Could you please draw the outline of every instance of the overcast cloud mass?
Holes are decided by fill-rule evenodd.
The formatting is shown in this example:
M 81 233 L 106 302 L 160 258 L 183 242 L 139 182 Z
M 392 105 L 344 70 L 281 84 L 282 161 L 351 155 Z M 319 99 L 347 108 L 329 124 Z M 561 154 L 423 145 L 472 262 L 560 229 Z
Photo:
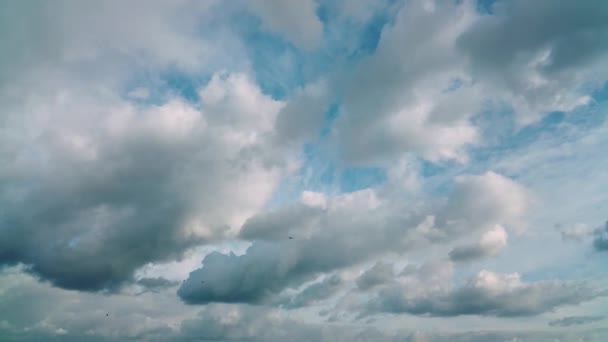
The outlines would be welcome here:
M 549 0 L 348 0 L 123 1 L 28 0 L 0 2 L 0 340 L 19 341 L 606 341 L 608 294 L 608 14 L 608 2 L 600 0 L 557 1 Z

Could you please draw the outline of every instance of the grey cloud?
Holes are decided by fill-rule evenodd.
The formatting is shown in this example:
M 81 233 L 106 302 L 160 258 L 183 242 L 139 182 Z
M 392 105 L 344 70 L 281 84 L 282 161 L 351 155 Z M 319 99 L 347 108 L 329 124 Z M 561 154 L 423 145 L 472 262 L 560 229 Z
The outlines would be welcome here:
M 329 212 L 325 211 L 317 211 L 315 216 L 297 215 L 305 220 L 294 225 L 286 227 L 281 225 L 270 224 L 277 230 L 258 230 L 271 239 L 255 240 L 245 254 L 240 256 L 214 253 L 204 258 L 202 268 L 191 273 L 189 278 L 182 286 L 178 292 L 181 298 L 190 303 L 223 302 L 258 302 L 287 287 L 294 286 L 311 279 L 320 273 L 328 272 L 364 261 L 371 256 L 391 249 L 395 249 L 407 242 L 391 237 L 402 235 L 409 224 L 405 221 L 396 220 L 392 222 L 388 221 L 382 235 L 371 229 L 379 219 L 383 221 L 392 219 L 384 217 L 380 210 L 373 210 L 365 214 L 348 211 Z M 301 236 L 307 233 L 305 224 L 311 220 L 318 222 L 310 236 Z M 288 231 L 298 231 L 301 226 L 303 231 L 292 240 L 287 238 Z M 210 284 L 204 287 L 197 286 L 203 279 Z M 243 234 L 254 234 L 247 231 L 251 225 L 243 229 Z M 283 216 L 280 212 L 274 217 L 282 220 Z M 279 235 L 283 241 L 275 239 Z M 305 207 L 300 209 L 310 212 Z M 402 227 L 399 223 L 407 225 Z
M 338 273 L 333 275 L 329 275 L 325 277 L 319 282 L 311 284 L 299 293 L 285 300 L 283 306 L 289 309 L 298 308 L 308 306 L 313 303 L 321 301 L 330 297 L 338 291 L 344 285 L 344 281 Z
M 276 125 L 277 134 L 280 142 L 299 143 L 315 137 L 323 123 L 325 111 L 329 104 L 329 86 L 323 79 L 296 91 L 287 101 L 286 106 L 282 108 L 277 118 Z
M 430 244 L 448 241 L 464 233 L 473 232 L 499 222 L 517 222 L 522 219 L 526 205 L 526 193 L 518 184 L 495 173 L 488 173 L 483 175 L 466 177 L 459 181 L 457 188 L 445 204 L 437 208 L 437 223 L 428 214 L 418 211 L 411 212 L 387 198 L 377 199 L 375 193 L 369 190 L 338 196 L 327 201 L 331 204 L 326 208 L 310 207 L 302 205 L 255 216 L 247 221 L 241 231 L 241 237 L 256 239 L 246 253 L 240 256 L 214 253 L 204 258 L 202 268 L 192 272 L 188 280 L 180 287 L 178 294 L 186 303 L 231 302 L 257 303 L 270 300 L 273 295 L 288 287 L 294 287 L 323 273 L 358 264 L 378 255 L 391 252 L 400 253 L 422 248 Z M 484 198 L 482 205 L 475 202 L 479 198 Z M 493 251 L 496 246 L 490 244 L 489 248 Z M 205 281 L 205 286 L 200 286 L 200 281 Z M 288 239 L 293 234 L 294 239 Z
M 404 340 L 381 332 L 377 329 L 365 327 L 351 327 L 336 325 L 329 325 L 307 324 L 296 320 L 284 318 L 271 311 L 258 307 L 214 304 L 199 313 L 199 317 L 195 319 L 184 321 L 181 327 L 181 337 L 186 338 L 193 338 L 204 341 L 283 341 L 287 340 L 292 341 L 391 341 Z
M 463 262 L 471 261 L 473 260 L 480 259 L 488 255 L 487 251 L 478 245 L 470 245 L 468 246 L 460 246 L 455 248 L 450 251 L 449 256 L 452 261 Z
M 601 88 L 608 76 L 605 60 L 608 52 L 608 6 L 593 0 L 557 5 L 550 0 L 536 1 L 495 1 L 493 15 L 482 15 L 475 10 L 475 1 L 446 2 L 442 1 L 411 1 L 395 7 L 395 20 L 384 26 L 377 48 L 372 55 L 361 59 L 355 66 L 334 77 L 333 85 L 342 100 L 339 116 L 332 128 L 332 138 L 346 161 L 358 164 L 372 163 L 381 165 L 408 152 L 432 161 L 451 160 L 466 161 L 467 147 L 480 142 L 481 127 L 479 123 L 487 119 L 487 105 L 496 108 L 513 107 L 518 125 L 534 123 L 552 111 L 569 112 L 590 101 L 590 91 Z M 501 134 L 513 127 L 504 125 L 496 131 Z M 562 21 L 564 17 L 572 18 L 567 22 Z
M 514 106 L 522 122 L 535 121 L 549 111 L 556 110 L 568 111 L 581 102 L 586 94 L 578 93 L 576 89 L 584 83 L 595 82 L 604 82 L 607 75 L 602 60 L 608 51 L 607 36 L 608 38 L 608 7 L 605 3 L 589 0 L 557 5 L 550 0 L 536 1 L 515 0 L 513 1 L 498 1 L 493 6 L 493 15 L 482 16 L 458 38 L 458 46 L 469 58 L 472 72 L 476 79 L 486 84 L 492 95 L 500 97 L 502 91 L 506 101 Z M 562 20 L 566 15 L 569 21 Z
M 606 293 L 585 283 L 579 282 L 542 281 L 527 283 L 522 282 L 518 274 L 498 274 L 486 271 L 482 271 L 465 285 L 452 289 L 448 283 L 441 289 L 424 288 L 434 282 L 407 282 L 402 285 L 382 289 L 379 293 L 378 297 L 367 304 L 369 311 L 374 312 L 407 313 L 418 315 L 440 316 L 481 315 L 504 317 L 532 316 L 553 310 L 560 306 L 575 305 L 607 294 Z
M 1 126 L 13 129 L 13 133 L 0 135 L 0 158 L 4 166 L 0 172 L 0 264 L 26 263 L 30 271 L 60 287 L 92 291 L 104 289 L 114 290 L 130 279 L 136 269 L 150 262 L 178 259 L 187 248 L 224 237 L 260 208 L 272 191 L 279 174 L 281 157 L 275 154 L 263 138 L 253 141 L 226 140 L 224 136 L 232 134 L 269 133 L 280 104 L 265 96 L 242 74 L 214 78 L 206 87 L 224 91 L 222 97 L 199 108 L 177 99 L 158 105 L 135 106 L 115 98 L 99 98 L 73 88 L 35 88 L 7 110 L 14 115 L 0 117 Z M 225 127 L 213 117 L 231 108 L 236 119 L 244 115 L 256 122 L 241 120 L 239 125 Z M 256 103 L 248 109 L 244 107 L 242 98 Z M 54 101 L 60 92 L 65 100 Z
M 552 342 L 556 340 L 574 340 L 581 337 L 586 341 L 600 342 L 608 336 L 608 330 L 600 329 L 585 331 L 554 333 L 539 331 L 494 331 L 490 330 L 461 332 L 457 333 L 390 331 L 370 327 L 336 324 L 321 325 L 304 323 L 300 321 L 282 317 L 275 311 L 257 307 L 213 304 L 201 311 L 196 319 L 188 320 L 182 323 L 180 334 L 181 339 L 195 339 L 205 341 L 283 341 L 287 340 L 292 341 L 376 341 L 387 342 L 391 341 L 414 342 L 449 342 L 525 341 Z
M 175 332 L 169 324 L 182 314 L 190 317 L 195 313 L 176 300 L 173 293 L 146 293 L 136 297 L 123 292 L 112 296 L 95 293 L 62 290 L 37 281 L 32 277 L 22 272 L 21 268 L 10 268 L 2 271 L 0 281 L 2 319 L 0 321 L 0 334 L 3 340 L 16 341 L 84 341 L 164 340 L 171 339 Z
M 570 316 L 551 321 L 548 324 L 551 326 L 562 327 L 566 327 L 586 324 L 596 322 L 604 319 L 604 316 Z
M 113 77 L 121 77 L 132 72 L 132 66 L 161 67 L 172 65 L 182 70 L 213 70 L 220 60 L 226 67 L 230 56 L 241 56 L 235 37 L 231 37 L 221 30 L 207 30 L 216 33 L 214 37 L 206 37 L 206 30 L 200 31 L 202 23 L 212 23 L 218 26 L 225 24 L 217 19 L 222 18 L 214 1 L 199 2 L 187 0 L 180 0 L 169 3 L 162 1 L 134 1 L 127 3 L 112 0 L 101 3 L 89 3 L 60 0 L 52 4 L 35 1 L 24 1 L 12 4 L 0 3 L 0 37 L 5 53 L 0 59 L 0 80 L 13 82 L 22 78 L 31 77 L 37 81 L 41 80 L 42 71 L 49 71 L 55 75 L 58 71 L 63 73 L 76 71 L 82 64 L 93 63 L 83 74 L 97 77 L 96 84 Z M 31 19 L 31 25 L 22 25 L 23 20 Z M 132 19 L 136 15 L 138 19 L 136 24 Z
M 525 228 L 522 219 L 533 202 L 533 196 L 521 185 L 509 178 L 490 171 L 483 174 L 457 177 L 453 192 L 448 201 L 447 207 L 438 218 L 439 222 L 444 222 L 451 229 L 468 230 L 467 226 L 490 229 L 495 224 L 500 223 L 513 230 L 520 231 Z
M 563 241 L 581 241 L 586 238 L 593 235 L 593 231 L 587 225 L 583 224 L 577 224 L 572 227 L 566 228 L 561 230 L 561 237 Z
M 375 286 L 380 285 L 391 282 L 394 278 L 393 264 L 384 262 L 377 262 L 374 266 L 364 272 L 356 281 L 358 288 L 362 290 L 366 290 L 374 287 Z
M 304 0 L 296 2 L 288 2 L 272 0 L 254 0 L 247 3 L 252 12 L 259 16 L 262 20 L 263 25 L 272 32 L 277 33 L 283 36 L 289 41 L 299 47 L 309 50 L 319 47 L 323 39 L 323 24 L 316 14 L 317 4 L 316 0 Z
M 319 225 L 324 215 L 325 209 L 303 205 L 295 205 L 275 212 L 265 213 L 261 213 L 250 218 L 246 221 L 241 230 L 239 236 L 244 239 L 251 240 L 257 239 L 272 240 L 284 240 L 293 235 L 298 235 L 296 241 L 298 241 L 305 237 L 309 231 Z
M 141 278 L 134 283 L 143 287 L 147 290 L 152 290 L 150 291 L 165 289 L 179 284 L 179 281 L 172 281 L 162 277 L 157 277 L 153 278 Z
M 3 294 L 0 305 L 3 315 L 0 324 L 0 336 L 11 341 L 123 341 L 127 340 L 152 341 L 256 341 L 274 342 L 285 341 L 375 341 L 388 342 L 405 341 L 456 342 L 509 341 L 517 338 L 523 341 L 549 341 L 582 338 L 586 341 L 604 341 L 608 334 L 605 329 L 558 333 L 527 331 L 474 331 L 457 333 L 394 331 L 367 326 L 354 326 L 350 324 L 331 324 L 307 323 L 283 311 L 260 306 L 212 304 L 203 308 L 200 312 L 194 308 L 182 305 L 174 300 L 174 296 L 164 293 L 150 293 L 135 297 L 122 295 L 108 297 L 104 295 L 62 290 L 50 287 L 22 273 L 13 270 L 8 273 L 4 272 L 0 280 L 0 288 Z
M 469 52 L 479 66 L 500 70 L 504 66 L 522 62 L 521 57 L 529 57 L 540 49 L 547 48 L 551 49 L 550 61 L 544 68 L 555 72 L 585 63 L 601 54 L 607 47 L 604 38 L 607 31 L 608 5 L 591 0 L 585 0 L 575 3 L 568 3 L 558 6 L 550 0 L 543 0 L 532 3 L 520 0 L 498 1 L 493 4 L 493 16 L 484 16 L 460 38 L 461 47 Z M 572 20 L 565 22 L 561 19 L 567 13 Z M 574 54 L 568 52 L 573 46 L 578 52 Z M 540 16 L 545 20 L 539 21 Z M 585 45 L 594 41 L 594 44 Z
M 496 256 L 506 247 L 507 241 L 507 234 L 501 226 L 498 226 L 493 229 L 486 232 L 477 243 L 466 245 L 456 247 L 450 251 L 449 256 L 452 261 L 466 262 L 491 256 Z
M 606 227 L 601 228 L 597 228 L 594 232 L 593 247 L 598 251 L 608 251 L 608 221 L 605 226 Z
M 381 163 L 409 152 L 434 161 L 449 159 L 466 160 L 463 147 L 476 142 L 478 132 L 467 120 L 479 109 L 475 87 L 466 84 L 452 91 L 444 91 L 452 80 L 463 76 L 452 38 L 461 32 L 471 9 L 466 5 L 457 5 L 453 2 L 438 3 L 434 11 L 428 10 L 422 2 L 407 2 L 398 9 L 394 23 L 385 26 L 375 53 L 364 59 L 345 75 L 340 75 L 337 82 L 343 90 L 343 101 L 340 115 L 334 125 L 332 133 L 346 160 L 355 163 Z

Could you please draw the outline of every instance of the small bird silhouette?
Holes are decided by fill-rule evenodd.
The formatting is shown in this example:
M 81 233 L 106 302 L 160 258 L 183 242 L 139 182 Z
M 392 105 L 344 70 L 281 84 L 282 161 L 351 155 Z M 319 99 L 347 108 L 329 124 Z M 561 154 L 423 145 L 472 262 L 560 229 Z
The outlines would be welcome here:
M 292 239 L 294 238 L 290 236 L 287 238 Z
M 106 313 L 106 317 L 110 316 L 108 315 L 110 314 Z

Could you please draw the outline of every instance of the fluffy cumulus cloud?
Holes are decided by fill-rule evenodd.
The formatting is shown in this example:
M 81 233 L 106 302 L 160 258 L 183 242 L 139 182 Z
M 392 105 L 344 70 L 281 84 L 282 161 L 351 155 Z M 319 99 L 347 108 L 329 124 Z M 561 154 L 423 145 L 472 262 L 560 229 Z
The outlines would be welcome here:
M 430 245 L 449 241 L 456 238 L 461 234 L 473 233 L 493 224 L 517 222 L 522 219 L 525 209 L 526 194 L 520 185 L 494 172 L 460 179 L 455 189 L 444 204 L 423 210 L 408 210 L 402 205 L 395 205 L 394 199 L 382 197 L 370 189 L 324 199 L 306 192 L 302 199 L 310 204 L 301 204 L 250 218 L 241 229 L 241 237 L 253 240 L 252 244 L 243 255 L 216 253 L 208 255 L 203 261 L 203 267 L 191 273 L 189 279 L 183 284 L 178 293 L 186 301 L 192 303 L 223 302 L 259 302 L 268 299 L 275 293 L 300 284 L 322 273 L 353 266 L 372 258 L 391 252 L 400 254 Z M 498 230 L 487 233 L 482 239 L 481 245 L 485 253 L 492 254 L 500 250 L 504 231 Z M 478 197 L 483 197 L 484 201 L 478 205 Z M 200 286 L 200 281 L 205 281 L 205 286 Z
M 608 68 L 608 7 L 603 1 L 441 0 L 165 1 L 34 1 L 0 2 L 0 313 L 0 339 L 60 341 L 185 340 L 224 341 L 501 341 L 606 340 L 608 332 L 603 328 L 608 279 L 605 267 L 608 227 L 598 227 L 608 208 L 605 148 Z
M 3 205 L 0 259 L 4 264 L 24 263 L 31 266 L 31 271 L 59 286 L 69 288 L 91 290 L 113 287 L 129 279 L 135 269 L 149 262 L 179 257 L 182 251 L 198 244 L 222 238 L 236 229 L 268 199 L 279 176 L 280 162 L 272 153 L 258 152 L 266 142 L 264 135 L 272 132 L 273 121 L 282 104 L 260 93 L 259 89 L 243 74 L 217 75 L 201 90 L 202 103 L 197 106 L 176 98 L 158 105 L 136 105 L 122 101 L 102 102 L 74 89 L 58 90 L 41 99 L 35 94 L 28 96 L 25 103 L 10 108 L 11 115 L 2 118 L 3 126 L 12 128 L 12 132 L 2 135 L 4 167 L 0 176 L 3 183 L 0 200 Z
M 496 256 L 507 246 L 507 234 L 502 226 L 498 226 L 493 229 L 484 233 L 479 242 L 474 244 L 458 246 L 450 251 L 449 256 L 454 261 L 468 261 L 490 256 Z

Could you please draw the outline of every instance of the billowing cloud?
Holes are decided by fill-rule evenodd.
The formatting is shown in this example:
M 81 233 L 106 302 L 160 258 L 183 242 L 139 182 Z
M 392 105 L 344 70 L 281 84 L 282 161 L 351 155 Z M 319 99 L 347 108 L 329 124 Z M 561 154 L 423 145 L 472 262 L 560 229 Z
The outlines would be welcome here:
M 447 1 L 435 0 L 171 1 L 57 2 L 0 2 L 0 311 L 0 340 L 82 341 L 145 340 L 294 341 L 500 341 L 607 340 L 602 314 L 607 286 L 603 252 L 608 250 L 608 227 L 577 224 L 559 230 L 563 240 L 592 241 L 588 244 L 563 244 L 549 226 L 555 222 L 601 222 L 606 206 L 606 92 L 608 45 L 608 5 L 592 0 L 556 4 L 550 0 Z
M 478 90 L 476 86 L 465 83 L 450 90 L 450 82 L 466 76 L 458 63 L 459 58 L 454 47 L 455 40 L 471 22 L 474 16 L 472 8 L 464 5 L 458 6 L 451 3 L 436 7 L 420 1 L 406 3 L 397 14 L 394 24 L 383 31 L 375 53 L 361 62 L 353 71 L 344 77 L 343 101 L 340 115 L 334 126 L 334 135 L 347 160 L 358 163 L 371 162 L 383 162 L 407 152 L 415 152 L 430 160 L 456 159 L 462 161 L 466 160 L 464 146 L 477 142 L 478 135 L 475 127 L 468 121 L 479 109 Z M 398 58 L 407 51 L 417 51 L 406 59 Z
M 30 266 L 30 271 L 58 286 L 86 290 L 114 288 L 131 277 L 134 270 L 146 263 L 177 258 L 188 248 L 234 234 L 246 218 L 256 212 L 267 200 L 280 176 L 280 160 L 260 150 L 265 143 L 265 134 L 272 132 L 274 119 L 282 104 L 260 93 L 245 75 L 215 75 L 201 91 L 202 104 L 199 108 L 176 98 L 160 105 L 138 106 L 116 99 L 107 103 L 74 89 L 61 89 L 53 92 L 57 97 L 32 93 L 25 102 L 10 108 L 16 114 L 1 117 L 3 127 L 12 128 L 11 134 L 0 135 L 3 147 L 0 154 L 4 167 L 0 173 L 0 202 L 2 206 L 0 237 L 0 264 L 23 263 Z M 88 115 L 98 118 L 93 122 Z
M 460 229 L 464 226 L 467 230 L 473 228 L 492 228 L 494 224 L 501 223 L 508 229 L 518 232 L 525 228 L 525 224 L 522 219 L 533 203 L 533 197 L 523 186 L 508 178 L 493 172 L 487 172 L 481 175 L 457 177 L 455 189 L 440 220 L 455 229 Z
M 465 262 L 489 256 L 496 256 L 507 246 L 507 234 L 503 227 L 497 226 L 483 234 L 481 238 L 477 243 L 468 245 L 459 246 L 451 250 L 449 254 L 451 260 Z
M 494 172 L 482 175 L 466 177 L 458 180 L 457 187 L 444 205 L 437 208 L 437 220 L 425 213 L 403 211 L 403 207 L 393 203 L 390 198 L 378 198 L 375 192 L 370 189 L 326 199 L 326 207 L 300 205 L 252 217 L 244 225 L 240 233 L 242 238 L 255 239 L 244 255 L 215 253 L 208 255 L 203 261 L 203 267 L 193 272 L 177 293 L 188 303 L 224 302 L 258 302 L 268 298 L 272 294 L 310 279 L 323 272 L 328 272 L 360 263 L 374 256 L 390 252 L 400 253 L 421 248 L 426 245 L 448 241 L 464 233 L 477 231 L 487 226 L 504 222 L 512 223 L 523 219 L 526 203 L 526 193 L 520 185 Z M 491 233 L 484 242 L 491 251 L 497 249 L 495 238 Z M 200 281 L 205 281 L 206 286 L 200 286 Z M 476 201 L 483 197 L 483 202 Z

